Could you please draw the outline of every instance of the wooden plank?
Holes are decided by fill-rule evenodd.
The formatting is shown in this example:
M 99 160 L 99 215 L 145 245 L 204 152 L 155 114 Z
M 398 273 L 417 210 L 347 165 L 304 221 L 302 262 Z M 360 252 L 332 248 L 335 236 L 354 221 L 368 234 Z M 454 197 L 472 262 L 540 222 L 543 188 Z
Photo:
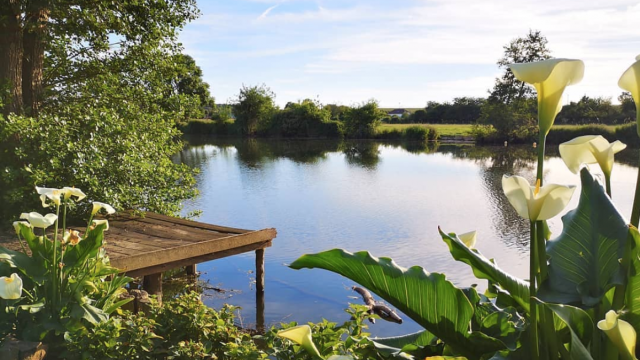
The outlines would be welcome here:
M 205 229 L 198 227 L 190 226 L 178 223 L 173 223 L 166 221 L 147 217 L 143 218 L 137 218 L 129 222 L 136 226 L 142 226 L 145 224 L 149 224 L 159 226 L 163 228 L 168 228 L 178 235 L 189 235 L 195 232 L 199 233 L 208 234 L 212 232 L 228 235 L 230 232 L 222 232 L 214 230 L 209 229 Z
M 162 226 L 154 224 L 148 224 L 138 222 L 127 225 L 127 227 L 122 227 L 123 230 L 129 233 L 136 233 L 151 236 L 157 238 L 161 238 L 171 240 L 179 240 L 188 239 L 194 242 L 226 237 L 234 235 L 232 234 L 222 233 L 210 231 L 206 231 L 199 229 L 195 229 L 188 233 L 179 233 L 175 232 L 168 226 Z M 116 223 L 115 226 L 120 225 Z
M 181 260 L 161 264 L 149 267 L 129 270 L 125 274 L 132 277 L 137 277 L 158 272 L 162 272 L 176 268 L 192 264 L 196 264 L 208 261 L 253 251 L 260 248 L 271 247 L 271 240 L 259 242 L 237 247 L 232 249 L 220 251 L 218 252 L 205 254 Z M 111 265 L 121 269 L 121 267 L 117 266 L 112 261 Z
M 166 216 L 154 213 L 146 213 L 146 217 L 155 219 L 162 220 L 173 223 L 183 224 L 192 227 L 200 228 L 208 230 L 223 232 L 240 234 L 250 232 L 253 230 L 240 229 L 238 228 L 226 227 L 204 223 L 195 221 L 176 218 Z

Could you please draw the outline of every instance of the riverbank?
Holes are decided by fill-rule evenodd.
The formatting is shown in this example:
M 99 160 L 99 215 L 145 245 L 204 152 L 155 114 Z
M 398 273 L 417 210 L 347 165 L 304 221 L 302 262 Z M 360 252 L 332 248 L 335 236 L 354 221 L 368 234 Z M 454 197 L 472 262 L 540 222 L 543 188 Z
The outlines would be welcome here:
M 436 140 L 443 141 L 477 142 L 487 144 L 501 144 L 505 141 L 514 142 L 513 140 L 500 138 L 495 136 L 482 136 L 475 132 L 473 124 L 381 124 L 376 129 L 375 135 L 369 139 L 388 140 L 432 141 Z M 559 144 L 570 140 L 576 137 L 586 135 L 601 135 L 610 141 L 620 140 L 630 146 L 640 147 L 640 140 L 637 135 L 636 122 L 622 125 L 605 125 L 597 124 L 575 125 L 557 125 L 553 126 L 547 138 L 547 144 Z M 186 135 L 193 135 L 209 137 L 238 137 L 239 132 L 232 120 L 222 121 L 216 121 L 205 119 L 195 119 L 179 126 L 180 130 Z M 532 143 L 538 139 L 534 135 L 533 138 L 515 141 L 521 143 Z M 321 138 L 340 137 L 335 132 Z

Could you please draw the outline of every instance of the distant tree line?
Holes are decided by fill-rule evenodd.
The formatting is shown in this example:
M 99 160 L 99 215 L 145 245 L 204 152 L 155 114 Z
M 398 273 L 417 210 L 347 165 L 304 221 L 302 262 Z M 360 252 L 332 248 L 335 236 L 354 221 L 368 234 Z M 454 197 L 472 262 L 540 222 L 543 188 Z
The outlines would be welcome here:
M 217 132 L 232 135 L 233 131 L 238 135 L 249 136 L 292 137 L 300 138 L 307 137 L 329 137 L 370 138 L 375 136 L 377 127 L 386 113 L 379 108 L 378 103 L 374 100 L 352 106 L 334 105 L 322 105 L 318 101 L 310 99 L 287 103 L 285 107 L 281 109 L 275 105 L 275 94 L 265 84 L 256 86 L 243 86 L 230 106 L 231 112 L 224 112 L 222 107 L 213 114 L 214 121 L 219 124 L 227 124 L 227 128 Z M 232 115 L 236 121 L 231 120 Z

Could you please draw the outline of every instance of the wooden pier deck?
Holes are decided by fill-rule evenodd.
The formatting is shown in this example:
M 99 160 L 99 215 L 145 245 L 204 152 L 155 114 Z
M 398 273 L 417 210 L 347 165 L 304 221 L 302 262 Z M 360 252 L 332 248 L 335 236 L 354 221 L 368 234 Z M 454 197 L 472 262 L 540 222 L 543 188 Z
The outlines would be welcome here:
M 109 230 L 105 232 L 105 247 L 112 266 L 133 277 L 143 277 L 143 288 L 150 294 L 156 294 L 160 300 L 162 296 L 162 271 L 185 266 L 188 274 L 195 274 L 195 267 L 198 263 L 253 251 L 256 255 L 256 296 L 258 317 L 263 317 L 264 305 L 264 250 L 269 247 L 277 234 L 275 229 L 249 230 L 226 227 L 171 217 L 149 212 L 140 217 L 127 212 L 122 212 L 108 217 Z M 21 249 L 17 239 L 7 241 L 4 238 L 0 245 L 17 250 Z M 70 227 L 84 233 L 85 227 Z M 265 321 L 257 320 L 259 326 Z

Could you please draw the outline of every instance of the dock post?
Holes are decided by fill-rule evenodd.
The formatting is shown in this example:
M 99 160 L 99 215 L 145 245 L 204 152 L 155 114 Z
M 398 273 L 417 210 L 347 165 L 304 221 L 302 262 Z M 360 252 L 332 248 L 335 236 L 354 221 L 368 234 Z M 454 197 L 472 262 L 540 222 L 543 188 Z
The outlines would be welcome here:
M 193 265 L 189 265 L 185 266 L 185 271 L 187 275 L 192 276 L 196 275 L 196 270 L 197 272 L 196 265 L 197 264 L 191 264 Z
M 255 265 L 256 267 L 256 292 L 264 292 L 264 280 L 265 282 L 264 273 L 264 249 L 258 249 L 255 251 L 256 255 Z
M 161 305 L 162 303 L 162 273 L 154 273 L 156 274 L 145 275 L 143 278 L 143 289 L 150 295 L 156 295 L 158 303 Z
M 264 254 L 265 250 L 263 248 L 255 250 L 256 256 L 255 264 L 256 268 L 256 329 L 259 333 L 263 334 L 265 330 L 265 318 L 264 313 L 265 309 L 264 290 L 264 284 L 265 280 L 264 275 Z

